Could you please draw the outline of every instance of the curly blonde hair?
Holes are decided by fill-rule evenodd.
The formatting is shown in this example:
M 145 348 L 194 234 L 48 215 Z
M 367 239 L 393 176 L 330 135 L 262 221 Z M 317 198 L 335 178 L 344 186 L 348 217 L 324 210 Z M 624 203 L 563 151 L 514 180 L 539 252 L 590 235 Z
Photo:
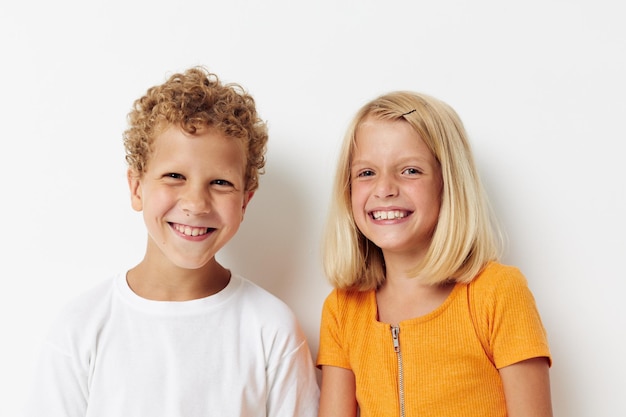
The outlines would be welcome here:
M 125 158 L 129 167 L 139 175 L 143 175 L 150 156 L 152 142 L 157 135 L 168 126 L 173 125 L 179 126 L 189 134 L 195 134 L 198 130 L 208 127 L 216 129 L 227 137 L 238 139 L 242 141 L 247 154 L 246 183 L 246 191 L 255 191 L 259 185 L 259 175 L 264 174 L 265 158 L 268 136 L 266 123 L 260 119 L 257 113 L 254 99 L 238 83 L 222 84 L 217 76 L 203 67 L 193 67 L 184 72 L 172 75 L 165 83 L 149 88 L 145 95 L 135 101 L 132 109 L 128 115 L 129 126 L 123 136 L 126 154 Z
M 395 91 L 378 97 L 367 103 L 356 113 L 345 134 L 338 161 L 332 197 L 323 242 L 323 264 L 326 275 L 333 286 L 344 289 L 367 290 L 377 289 L 385 280 L 385 261 L 381 249 L 363 235 L 357 227 L 352 214 L 351 197 L 351 163 L 356 141 L 356 131 L 365 119 L 402 120 L 409 124 L 425 142 L 441 167 L 443 186 L 439 219 L 425 258 L 409 272 L 426 284 L 436 285 L 448 282 L 469 283 L 491 260 L 497 260 L 502 250 L 502 237 L 479 177 L 465 129 L 458 115 L 448 104 L 427 95 L 408 91 Z

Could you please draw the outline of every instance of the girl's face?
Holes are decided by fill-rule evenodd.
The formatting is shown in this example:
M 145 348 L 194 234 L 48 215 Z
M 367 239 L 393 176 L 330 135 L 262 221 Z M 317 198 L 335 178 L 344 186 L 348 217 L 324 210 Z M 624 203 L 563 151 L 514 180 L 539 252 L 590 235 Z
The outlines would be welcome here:
M 215 130 L 206 129 L 192 136 L 175 126 L 171 126 L 155 137 L 146 169 L 141 177 L 129 172 L 129 181 L 133 209 L 142 211 L 149 237 L 146 259 L 163 266 L 197 270 L 214 261 L 214 256 L 234 235 L 240 226 L 246 206 L 253 193 L 245 191 L 246 157 L 240 142 L 224 136 Z
M 351 163 L 351 201 L 353 215 L 357 226 L 364 235 L 381 249 L 388 262 L 390 254 L 407 257 L 414 263 L 419 261 L 427 251 L 438 219 L 443 181 L 439 164 L 421 138 L 407 122 L 402 120 L 389 121 L 367 118 L 356 130 L 356 142 Z

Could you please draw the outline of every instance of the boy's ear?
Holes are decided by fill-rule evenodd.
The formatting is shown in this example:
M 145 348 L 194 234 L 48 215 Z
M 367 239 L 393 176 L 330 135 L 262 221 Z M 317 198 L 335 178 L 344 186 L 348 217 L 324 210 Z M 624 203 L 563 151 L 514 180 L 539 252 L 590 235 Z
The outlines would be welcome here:
M 253 191 L 246 191 L 244 197 L 244 199 L 242 207 L 242 220 L 246 209 L 250 201 L 254 195 L 256 193 Z
M 128 169 L 127 174 L 127 178 L 130 192 L 131 196 L 131 207 L 135 210 L 140 212 L 143 208 L 141 184 L 140 180 L 142 176 L 133 169 Z

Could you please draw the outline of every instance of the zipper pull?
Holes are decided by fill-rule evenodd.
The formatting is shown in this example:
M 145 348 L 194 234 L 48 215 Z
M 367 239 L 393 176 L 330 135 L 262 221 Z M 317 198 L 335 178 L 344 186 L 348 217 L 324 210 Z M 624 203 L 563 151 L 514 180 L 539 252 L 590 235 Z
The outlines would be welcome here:
M 400 352 L 399 336 L 399 332 L 400 330 L 398 326 L 391 326 L 391 329 L 393 341 L 394 351 L 396 352 Z

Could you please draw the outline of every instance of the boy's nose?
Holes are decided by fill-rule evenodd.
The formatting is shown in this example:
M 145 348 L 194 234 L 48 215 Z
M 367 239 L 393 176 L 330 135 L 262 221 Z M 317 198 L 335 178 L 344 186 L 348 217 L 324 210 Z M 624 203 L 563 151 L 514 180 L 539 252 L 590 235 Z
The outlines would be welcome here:
M 184 194 L 181 199 L 180 202 L 183 211 L 189 214 L 197 215 L 206 213 L 210 211 L 210 198 L 209 194 L 206 190 L 202 189 L 193 189 L 190 187 Z

